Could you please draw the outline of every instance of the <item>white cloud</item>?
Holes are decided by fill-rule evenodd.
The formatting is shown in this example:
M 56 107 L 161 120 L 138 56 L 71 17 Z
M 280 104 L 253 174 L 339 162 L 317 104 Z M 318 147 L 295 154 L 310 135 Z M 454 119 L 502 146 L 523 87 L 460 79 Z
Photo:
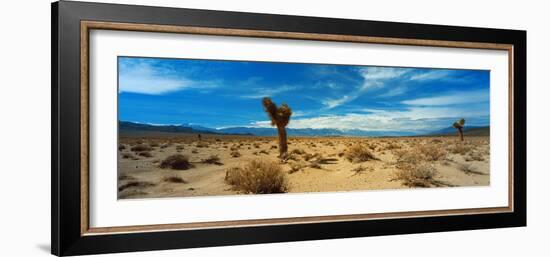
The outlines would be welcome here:
M 321 102 L 326 108 L 331 109 L 352 101 L 358 98 L 358 97 L 372 89 L 380 89 L 385 87 L 388 85 L 387 82 L 389 80 L 398 78 L 404 75 L 410 71 L 410 69 L 399 68 L 381 67 L 367 67 L 359 69 L 359 73 L 363 79 L 363 83 L 352 92 L 354 94 L 350 94 L 337 98 L 333 98 L 325 99 Z M 404 91 L 393 89 L 394 96 L 398 94 L 404 93 Z
M 291 91 L 296 89 L 296 87 L 287 85 L 282 85 L 284 86 L 265 88 L 255 88 L 251 90 L 255 91 L 250 94 L 240 95 L 241 98 L 258 99 L 265 97 L 270 97 L 286 92 Z
M 411 76 L 410 79 L 410 80 L 417 81 L 434 80 L 444 78 L 448 76 L 449 76 L 450 72 L 447 70 L 430 70 L 430 71 L 419 73 Z
M 401 76 L 405 74 L 411 70 L 402 68 L 378 67 L 367 67 L 365 68 L 361 68 L 360 71 L 361 76 L 365 78 L 365 80 L 373 80 L 377 81 L 396 78 Z
M 451 125 L 444 122 L 448 119 L 453 120 L 459 117 L 464 118 L 474 118 L 485 117 L 489 115 L 488 111 L 481 108 L 470 108 L 468 109 L 456 107 L 412 107 L 402 110 L 363 109 L 367 113 L 356 113 L 337 115 L 333 115 L 310 118 L 292 119 L 288 126 L 290 128 L 306 128 L 323 129 L 328 128 L 346 130 L 359 129 L 369 131 L 428 131 Z M 270 121 L 259 121 L 250 124 L 255 127 L 271 127 Z
M 344 95 L 343 97 L 335 99 L 326 99 L 322 100 L 322 104 L 326 106 L 326 108 L 331 109 L 335 107 L 339 106 L 345 103 L 353 100 L 357 98 L 357 96 L 356 95 L 352 96 Z
M 466 104 L 486 102 L 490 101 L 489 100 L 489 90 L 479 90 L 475 91 L 471 91 L 459 92 L 450 93 L 446 95 L 432 97 L 422 98 L 407 100 L 401 102 L 402 104 L 420 106 L 441 106 L 445 105 Z
M 201 81 L 194 81 L 180 76 L 176 76 L 174 71 L 166 67 L 155 67 L 151 61 L 136 61 L 128 63 L 121 63 L 119 69 L 119 92 L 139 93 L 141 94 L 160 95 L 172 92 L 188 89 L 209 89 L 217 86 L 215 82 Z

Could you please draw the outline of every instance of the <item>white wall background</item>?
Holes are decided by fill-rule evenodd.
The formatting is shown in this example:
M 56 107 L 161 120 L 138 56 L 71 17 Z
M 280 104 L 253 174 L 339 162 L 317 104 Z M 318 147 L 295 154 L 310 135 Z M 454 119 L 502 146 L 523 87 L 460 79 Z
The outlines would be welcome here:
M 550 107 L 550 82 L 547 78 L 550 53 L 549 6 L 546 1 L 492 1 L 464 0 L 460 1 L 418 0 L 413 1 L 401 0 L 356 1 L 348 0 L 329 1 L 301 0 L 254 1 L 240 0 L 179 0 L 104 0 L 103 2 L 130 3 L 208 9 L 301 15 L 454 25 L 522 29 L 528 32 L 528 228 L 521 228 L 439 233 L 269 244 L 121 254 L 117 256 L 283 256 L 384 256 L 548 256 L 550 251 L 547 246 L 550 230 L 550 168 L 548 164 L 549 126 L 547 111 Z M 1 33 L 0 48 L 0 168 L 0 198 L 2 202 L 0 214 L 0 256 L 45 256 L 49 255 L 50 229 L 50 7 L 50 0 L 5 1 L 0 18 Z

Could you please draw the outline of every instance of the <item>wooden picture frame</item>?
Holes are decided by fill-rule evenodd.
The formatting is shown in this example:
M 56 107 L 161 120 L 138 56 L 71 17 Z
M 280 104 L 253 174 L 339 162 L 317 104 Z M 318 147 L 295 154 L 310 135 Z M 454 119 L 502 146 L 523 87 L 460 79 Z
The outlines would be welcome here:
M 72 255 L 246 244 L 414 233 L 526 226 L 526 31 L 367 21 L 229 12 L 61 1 L 52 3 L 52 255 Z M 154 32 L 262 38 L 298 39 L 303 40 L 425 46 L 477 49 L 497 49 L 508 51 L 509 82 L 509 142 L 508 156 L 509 168 L 508 207 L 455 209 L 449 210 L 357 214 L 226 221 L 199 222 L 174 224 L 102 227 L 98 228 L 89 225 L 89 120 L 89 32 L 95 30 Z

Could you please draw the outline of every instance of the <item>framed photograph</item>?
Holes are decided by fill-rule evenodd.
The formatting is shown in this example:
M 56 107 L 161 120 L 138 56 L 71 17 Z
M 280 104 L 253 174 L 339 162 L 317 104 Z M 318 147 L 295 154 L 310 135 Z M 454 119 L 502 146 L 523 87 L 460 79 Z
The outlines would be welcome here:
M 399 234 L 526 226 L 526 31 L 246 13 L 61 1 L 52 4 L 52 254 L 74 255 Z

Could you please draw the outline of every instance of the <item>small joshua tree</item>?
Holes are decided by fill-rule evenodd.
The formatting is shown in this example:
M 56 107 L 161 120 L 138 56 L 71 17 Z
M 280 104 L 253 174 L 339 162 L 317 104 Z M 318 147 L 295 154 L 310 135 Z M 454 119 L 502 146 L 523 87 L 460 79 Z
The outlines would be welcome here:
M 457 129 L 458 133 L 459 136 L 461 141 L 463 141 L 463 129 L 465 122 L 465 120 L 463 119 L 461 119 L 456 122 L 453 123 L 453 127 Z
M 288 125 L 290 118 L 292 114 L 292 110 L 284 103 L 278 108 L 275 103 L 273 103 L 271 99 L 267 97 L 262 99 L 262 103 L 266 112 L 269 116 L 271 120 L 271 125 L 276 126 L 278 131 L 279 147 L 279 158 L 285 158 L 287 151 L 287 141 L 286 126 Z

